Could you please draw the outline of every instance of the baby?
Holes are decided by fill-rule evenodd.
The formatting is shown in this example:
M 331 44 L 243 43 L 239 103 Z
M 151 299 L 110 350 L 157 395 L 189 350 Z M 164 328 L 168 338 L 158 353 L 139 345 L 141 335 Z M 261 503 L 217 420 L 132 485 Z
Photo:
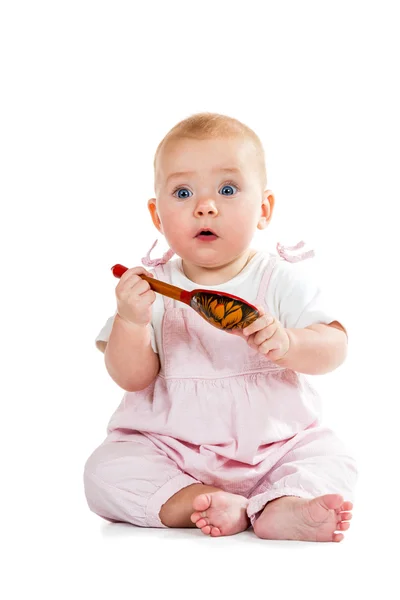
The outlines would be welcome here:
M 108 320 L 95 342 L 104 355 L 107 372 L 126 393 L 110 420 L 106 439 L 86 461 L 84 477 L 86 497 L 91 510 L 107 520 L 147 527 L 196 527 L 212 537 L 237 534 L 252 526 L 258 538 L 339 542 L 350 525 L 353 493 L 357 477 L 355 462 L 332 431 L 320 424 L 320 400 L 304 374 L 324 374 L 337 368 L 346 359 L 347 333 L 330 308 L 323 304 L 320 289 L 296 262 L 307 255 L 293 255 L 279 245 L 277 255 L 250 248 L 255 229 L 266 229 L 274 211 L 274 196 L 266 187 L 265 157 L 258 135 L 234 118 L 207 113 L 195 115 L 177 124 L 160 143 L 155 156 L 155 197 L 147 203 L 155 228 L 166 237 L 170 250 L 159 260 L 150 260 L 149 253 L 142 261 L 151 271 L 139 266 L 126 271 L 116 286 L 116 314 Z M 188 290 L 202 288 L 234 294 L 257 306 L 260 317 L 245 329 L 228 331 L 211 326 L 189 306 L 153 292 L 139 274 L 145 274 Z

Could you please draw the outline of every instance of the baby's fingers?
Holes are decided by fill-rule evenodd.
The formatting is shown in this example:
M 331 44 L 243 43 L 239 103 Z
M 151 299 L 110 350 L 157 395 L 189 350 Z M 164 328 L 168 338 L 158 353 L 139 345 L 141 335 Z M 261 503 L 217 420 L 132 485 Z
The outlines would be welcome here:
M 154 277 L 154 275 L 141 266 L 137 267 L 134 267 L 127 270 L 122 277 L 126 280 L 127 279 L 136 279 L 135 275 L 136 276 L 145 275 L 149 277 Z
M 243 333 L 246 337 L 251 335 L 256 332 L 267 327 L 272 324 L 274 320 L 272 316 L 266 313 L 262 306 L 256 306 L 260 316 L 252 323 L 247 327 L 243 329 Z
M 139 284 L 140 282 L 144 282 L 146 281 L 139 276 L 144 275 L 153 278 L 153 274 L 152 274 L 147 271 L 142 267 L 135 267 L 130 269 L 129 269 L 122 275 L 116 289 L 130 289 L 134 286 Z M 149 285 L 147 282 L 147 287 Z

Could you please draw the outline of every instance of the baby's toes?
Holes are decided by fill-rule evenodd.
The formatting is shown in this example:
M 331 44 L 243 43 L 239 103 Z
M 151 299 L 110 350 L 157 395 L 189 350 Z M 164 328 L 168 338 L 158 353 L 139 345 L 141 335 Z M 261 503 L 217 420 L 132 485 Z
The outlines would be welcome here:
M 209 494 L 201 494 L 193 499 L 193 508 L 197 511 L 201 512 L 206 510 L 210 507 L 211 503 L 211 498 Z
M 211 531 L 211 526 L 209 525 L 207 525 L 203 527 L 202 526 L 201 530 L 203 534 L 208 535 L 209 535 Z
M 338 516 L 338 521 L 348 521 L 352 519 L 352 513 L 350 512 L 340 512 Z
M 199 512 L 194 512 L 190 517 L 190 518 L 192 522 L 197 524 L 197 523 L 202 517 L 201 513 Z
M 202 518 L 197 521 L 196 526 L 201 529 L 206 526 L 209 525 L 209 520 L 204 518 Z

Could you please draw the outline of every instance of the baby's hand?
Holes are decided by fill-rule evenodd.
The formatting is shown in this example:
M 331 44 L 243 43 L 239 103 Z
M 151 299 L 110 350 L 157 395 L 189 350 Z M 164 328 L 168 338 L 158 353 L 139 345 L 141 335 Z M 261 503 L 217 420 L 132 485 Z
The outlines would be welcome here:
M 260 316 L 256 321 L 242 330 L 235 330 L 233 333 L 242 337 L 246 340 L 250 347 L 252 347 L 272 361 L 277 361 L 282 358 L 288 352 L 290 343 L 289 337 L 285 329 L 280 322 L 273 318 L 271 314 L 266 314 L 262 307 L 257 306 Z
M 121 277 L 115 291 L 117 302 L 117 311 L 120 318 L 129 324 L 133 325 L 146 326 L 151 322 L 152 310 L 152 305 L 156 298 L 155 292 L 150 287 L 149 283 L 141 278 L 140 273 L 151 277 L 155 276 L 141 266 L 127 269 Z

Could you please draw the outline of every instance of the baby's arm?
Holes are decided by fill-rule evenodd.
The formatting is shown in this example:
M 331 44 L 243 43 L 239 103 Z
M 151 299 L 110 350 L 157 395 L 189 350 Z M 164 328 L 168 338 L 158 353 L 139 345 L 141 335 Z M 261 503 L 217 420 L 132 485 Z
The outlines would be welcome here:
M 97 346 L 100 350 L 104 351 L 106 368 L 112 379 L 122 388 L 127 391 L 138 391 L 144 389 L 153 382 L 160 369 L 159 355 L 152 350 L 149 326 L 141 326 L 127 323 L 116 314 L 108 342 L 98 341 Z
M 280 323 L 284 330 L 285 337 L 289 339 L 289 349 L 286 354 L 277 358 L 277 364 L 305 374 L 323 374 L 334 370 L 345 360 L 347 353 L 347 334 L 339 320 L 342 312 L 321 288 L 318 282 L 320 276 L 312 263 L 293 263 L 280 261 L 275 269 L 268 287 L 266 302 L 271 309 L 272 314 Z
M 333 322 L 328 325 L 322 324 L 316 324 L 300 329 L 285 329 L 290 343 L 288 352 L 282 358 L 275 361 L 279 365 L 301 373 L 316 375 L 323 374 L 334 370 L 344 362 L 347 354 L 347 336 L 343 327 L 337 322 Z

